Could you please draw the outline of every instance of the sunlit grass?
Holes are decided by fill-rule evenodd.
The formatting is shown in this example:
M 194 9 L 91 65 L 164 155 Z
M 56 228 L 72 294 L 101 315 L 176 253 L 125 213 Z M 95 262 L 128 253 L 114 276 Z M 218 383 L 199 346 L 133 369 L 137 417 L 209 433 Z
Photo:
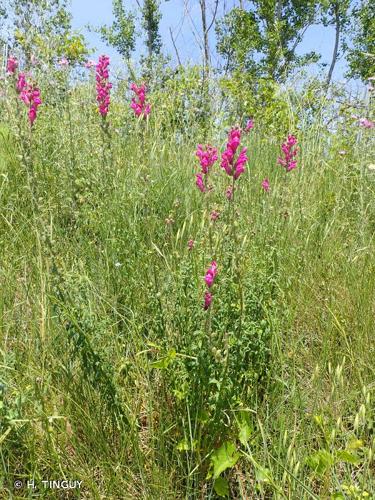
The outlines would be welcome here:
M 104 136 L 89 87 L 48 102 L 41 108 L 29 144 L 24 142 L 28 125 L 24 116 L 8 105 L 0 132 L 0 251 L 1 390 L 0 427 L 2 486 L 5 496 L 13 492 L 13 479 L 82 479 L 81 498 L 215 498 L 212 479 L 205 479 L 212 468 L 211 456 L 225 441 L 235 443 L 241 458 L 221 475 L 228 480 L 231 498 L 293 498 L 350 498 L 350 487 L 375 496 L 372 397 L 374 378 L 374 279 L 375 175 L 368 167 L 371 160 L 370 131 L 329 134 L 319 121 L 296 131 L 300 147 L 298 167 L 288 174 L 276 162 L 282 138 L 258 124 L 243 140 L 248 149 L 249 162 L 238 183 L 234 213 L 224 194 L 229 181 L 217 163 L 211 175 L 215 188 L 206 201 L 195 185 L 196 145 L 206 141 L 193 115 L 184 124 L 168 121 L 168 94 L 155 99 L 149 121 L 135 120 L 127 104 L 115 98 L 108 116 L 110 135 Z M 203 308 L 204 272 L 215 257 L 219 267 L 209 330 Z M 230 122 L 206 128 L 207 140 L 223 150 Z M 246 422 L 248 435 L 245 445 L 237 437 Z M 270 181 L 270 193 L 264 193 L 260 184 L 266 176 Z M 216 223 L 209 220 L 213 208 L 221 213 Z M 41 490 L 42 498 L 51 498 L 51 491 Z M 196 243 L 191 251 L 187 245 L 191 238 Z

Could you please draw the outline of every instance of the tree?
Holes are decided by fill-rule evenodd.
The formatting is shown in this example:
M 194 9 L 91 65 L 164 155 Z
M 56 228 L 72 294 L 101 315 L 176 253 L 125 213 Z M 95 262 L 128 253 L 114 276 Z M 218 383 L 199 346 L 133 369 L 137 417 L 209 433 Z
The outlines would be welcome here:
M 130 13 L 127 13 L 124 7 L 123 0 L 113 0 L 113 9 L 114 21 L 111 26 L 104 26 L 100 28 L 102 40 L 115 48 L 125 59 L 129 59 L 135 47 L 135 21 L 134 14 Z
M 217 47 L 218 52 L 226 59 L 226 70 L 240 69 L 251 73 L 254 78 L 268 78 L 274 81 L 283 81 L 293 68 L 304 64 L 308 61 L 316 61 L 318 56 L 314 51 L 299 57 L 295 51 L 302 40 L 307 28 L 316 21 L 318 9 L 318 2 L 313 0 L 254 0 L 249 10 L 234 8 L 218 23 L 216 29 L 218 42 Z
M 210 63 L 210 53 L 209 48 L 208 31 L 207 27 L 206 6 L 206 0 L 199 0 L 201 11 L 202 27 L 203 31 L 204 53 L 204 63 L 205 71 L 208 72 L 208 70 Z
M 159 32 L 159 27 L 161 16 L 158 0 L 144 0 L 143 5 L 141 9 L 142 17 L 142 25 L 146 33 L 146 38 L 147 56 L 150 62 L 152 57 L 160 54 L 161 48 L 161 38 Z
M 353 47 L 348 49 L 348 56 L 349 70 L 347 76 L 352 77 L 359 78 L 365 81 L 370 77 L 375 76 L 375 3 L 368 0 L 364 0 L 354 10 L 352 18 L 353 22 L 351 27 L 354 34 L 352 41 Z
M 13 32 L 10 37 L 9 44 L 20 52 L 24 59 L 24 64 L 29 65 L 33 54 L 47 62 L 52 62 L 55 58 L 63 55 L 73 62 L 81 60 L 88 52 L 82 36 L 72 31 L 71 22 L 71 16 L 67 8 L 67 0 L 13 0 L 8 11 L 10 20 L 12 21 Z
M 335 38 L 331 62 L 328 73 L 326 83 L 327 87 L 330 84 L 335 66 L 339 56 L 340 44 L 344 53 L 345 49 L 343 34 L 348 25 L 349 19 L 349 10 L 350 0 L 322 0 L 322 22 L 324 26 L 333 25 L 335 30 Z

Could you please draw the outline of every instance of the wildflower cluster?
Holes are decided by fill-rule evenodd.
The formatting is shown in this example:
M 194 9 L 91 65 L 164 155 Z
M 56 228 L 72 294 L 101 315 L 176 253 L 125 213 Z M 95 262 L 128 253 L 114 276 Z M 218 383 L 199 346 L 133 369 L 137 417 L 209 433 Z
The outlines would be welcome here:
M 67 58 L 63 57 L 58 61 L 58 65 L 61 67 L 68 67 L 69 65 L 69 60 Z
M 262 187 L 265 192 L 269 192 L 270 188 L 270 184 L 268 178 L 265 178 L 262 182 L 261 187 L 262 185 Z
M 249 131 L 254 128 L 254 121 L 251 119 L 249 119 L 246 124 L 245 129 L 245 133 L 251 132 Z
M 217 265 L 216 261 L 212 261 L 210 266 L 207 271 L 204 278 L 207 287 L 209 290 L 213 286 L 217 273 Z M 210 306 L 212 302 L 212 293 L 208 290 L 206 290 L 204 298 L 204 310 L 207 310 Z
M 233 128 L 228 135 L 228 140 L 226 149 L 222 155 L 221 167 L 225 170 L 227 174 L 237 180 L 240 176 L 245 170 L 244 166 L 247 162 L 248 159 L 246 155 L 247 151 L 246 147 L 243 148 L 239 154 L 236 160 L 235 159 L 236 152 L 240 145 L 241 139 L 241 129 L 237 128 Z
M 8 58 L 6 66 L 6 72 L 9 74 L 14 74 L 18 67 L 18 59 L 12 56 Z
M 91 60 L 89 60 L 84 63 L 84 67 L 87 69 L 90 69 L 96 66 L 95 61 Z
M 135 83 L 131 83 L 130 89 L 136 94 L 136 97 L 133 97 L 131 103 L 131 107 L 133 110 L 136 117 L 144 116 L 142 117 L 145 118 L 150 114 L 151 110 L 151 105 L 148 103 L 146 103 L 146 94 L 147 90 L 145 84 L 142 84 L 138 87 Z
M 105 55 L 99 56 L 99 61 L 96 67 L 96 79 L 97 101 L 99 104 L 99 112 L 104 119 L 107 116 L 109 108 L 110 100 L 110 89 L 112 88 L 112 84 L 109 81 L 109 72 L 108 68 L 110 61 L 109 57 Z
M 369 129 L 371 129 L 375 127 L 375 123 L 370 120 L 366 118 L 360 118 L 358 121 L 359 125 L 364 128 Z
M 28 115 L 29 121 L 32 126 L 37 116 L 37 112 L 38 108 L 42 103 L 40 95 L 40 89 L 33 84 L 27 82 L 26 77 L 24 73 L 19 73 L 16 88 L 19 93 L 19 97 L 25 104 L 29 108 Z
M 200 143 L 197 147 L 196 155 L 199 160 L 201 168 L 201 172 L 196 175 L 196 184 L 201 192 L 205 192 L 207 189 L 207 177 L 210 169 L 217 160 L 218 158 L 218 154 L 217 149 L 210 145 L 202 146 Z M 202 177 L 205 176 L 205 178 Z
M 297 167 L 297 162 L 296 157 L 298 150 L 296 146 L 297 142 L 297 138 L 293 135 L 288 135 L 287 140 L 282 144 L 281 149 L 283 153 L 283 157 L 278 157 L 277 163 L 284 167 L 286 169 L 287 173 Z

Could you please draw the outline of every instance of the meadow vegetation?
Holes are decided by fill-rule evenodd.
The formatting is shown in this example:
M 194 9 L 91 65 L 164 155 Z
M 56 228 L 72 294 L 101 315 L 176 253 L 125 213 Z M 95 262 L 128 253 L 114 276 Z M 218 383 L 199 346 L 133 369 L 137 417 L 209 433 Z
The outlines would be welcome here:
M 337 86 L 328 89 L 314 78 L 304 83 L 303 89 L 291 81 L 274 87 L 274 98 L 263 105 L 250 94 L 245 107 L 239 85 L 229 92 L 227 83 L 194 67 L 162 72 L 149 84 L 115 77 L 109 60 L 103 56 L 98 62 L 72 69 L 69 59 L 52 65 L 35 64 L 24 77 L 18 62 L 11 63 L 1 84 L 0 153 L 0 484 L 1 498 L 161 499 L 199 498 L 268 499 L 346 499 L 375 498 L 374 463 L 375 315 L 375 186 L 373 100 L 355 99 Z M 40 486 L 43 479 L 82 480 L 82 488 L 56 492 Z M 34 480 L 35 490 L 24 486 Z M 14 481 L 24 482 L 17 491 Z

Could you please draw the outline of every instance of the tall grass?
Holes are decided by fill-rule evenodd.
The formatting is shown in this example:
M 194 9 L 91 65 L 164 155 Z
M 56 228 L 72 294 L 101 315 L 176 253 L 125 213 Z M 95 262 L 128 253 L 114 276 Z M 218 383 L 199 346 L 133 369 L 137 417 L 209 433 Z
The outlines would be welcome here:
M 374 365 L 375 211 L 374 196 L 375 172 L 367 167 L 373 161 L 369 130 L 359 133 L 355 127 L 328 132 L 321 117 L 297 130 L 300 148 L 298 169 L 287 174 L 276 162 L 282 137 L 263 129 L 260 122 L 244 140 L 250 157 L 246 172 L 240 179 L 233 214 L 224 194 L 228 179 L 217 164 L 211 179 L 215 187 L 207 202 L 194 185 L 196 143 L 202 142 L 201 129 L 193 117 L 179 123 L 168 106 L 170 95 L 155 94 L 150 121 L 135 120 L 121 94 L 111 104 L 108 136 L 104 136 L 95 106 L 92 83 L 70 91 L 62 86 L 44 91 L 45 100 L 30 137 L 23 108 L 16 109 L 10 85 L 4 98 L 0 143 L 0 245 L 1 405 L 0 409 L 1 483 L 4 498 L 27 498 L 39 491 L 39 498 L 58 498 L 58 492 L 42 488 L 41 479 L 82 479 L 81 490 L 70 490 L 66 498 L 216 498 L 212 476 L 213 457 L 224 443 L 234 443 L 240 459 L 220 475 L 228 480 L 230 498 L 362 498 L 363 492 L 375 497 L 373 414 Z M 220 265 L 209 329 L 203 308 L 204 272 L 214 257 Z M 205 131 L 210 142 L 222 148 L 230 122 L 215 120 Z M 34 480 L 39 489 L 14 491 L 15 479 Z M 271 192 L 262 192 L 261 180 L 270 178 Z M 221 218 L 211 223 L 208 211 L 218 209 Z M 295 127 L 292 108 L 287 130 Z M 188 250 L 188 239 L 195 240 L 194 249 Z

